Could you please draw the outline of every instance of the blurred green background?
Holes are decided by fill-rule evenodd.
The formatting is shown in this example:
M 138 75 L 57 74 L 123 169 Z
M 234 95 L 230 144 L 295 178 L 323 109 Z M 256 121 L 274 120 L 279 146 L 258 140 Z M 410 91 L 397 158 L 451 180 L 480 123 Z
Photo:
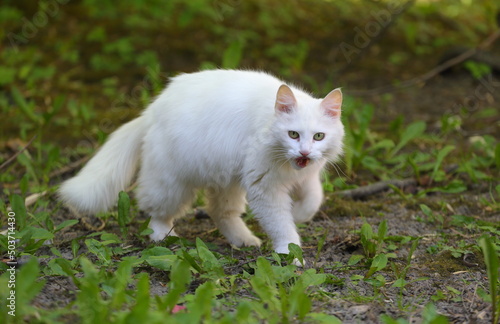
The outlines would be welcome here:
M 38 159 L 47 161 L 48 169 L 57 168 L 69 160 L 60 157 L 90 153 L 117 127 L 138 114 L 159 92 L 174 74 L 212 68 L 241 68 L 266 70 L 303 87 L 321 97 L 334 87 L 343 87 L 345 93 L 375 106 L 374 113 L 380 123 L 372 126 L 381 129 L 388 129 L 384 123 L 405 116 L 405 123 L 420 119 L 429 120 L 424 113 L 451 111 L 451 115 L 461 115 L 455 102 L 447 102 L 448 107 L 444 110 L 440 92 L 419 96 L 414 90 L 411 98 L 381 93 L 369 96 L 369 90 L 414 78 L 436 67 L 449 50 L 456 47 L 474 47 L 498 28 L 496 20 L 499 5 L 494 1 L 485 0 L 439 1 L 403 1 L 247 0 L 127 0 L 121 1 L 99 0 L 55 0 L 35 1 L 3 0 L 0 6 L 0 107 L 3 117 L 0 121 L 0 159 L 5 160 L 37 134 L 37 138 L 32 147 L 37 148 Z M 468 66 L 469 72 L 481 73 L 481 65 Z M 450 88 L 447 92 L 463 91 Z

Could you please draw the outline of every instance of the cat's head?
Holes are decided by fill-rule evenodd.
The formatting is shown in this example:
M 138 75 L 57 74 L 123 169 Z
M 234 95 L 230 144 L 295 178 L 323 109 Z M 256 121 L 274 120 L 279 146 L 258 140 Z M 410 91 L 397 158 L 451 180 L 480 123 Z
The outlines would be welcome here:
M 323 99 L 315 99 L 299 91 L 293 92 L 287 85 L 282 85 L 277 92 L 275 107 L 276 122 L 273 128 L 273 134 L 277 137 L 280 148 L 280 159 L 285 158 L 294 169 L 300 170 L 316 163 L 333 162 L 341 155 L 344 130 L 340 117 L 341 113 L 342 95 L 340 88 L 333 90 Z

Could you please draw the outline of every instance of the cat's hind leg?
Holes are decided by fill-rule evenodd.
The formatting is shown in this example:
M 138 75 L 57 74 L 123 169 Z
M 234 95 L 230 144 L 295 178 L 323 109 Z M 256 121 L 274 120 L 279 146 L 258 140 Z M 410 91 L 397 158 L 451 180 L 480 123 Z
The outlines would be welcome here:
M 321 182 L 319 176 L 308 178 L 302 182 L 297 185 L 292 194 L 295 199 L 293 203 L 292 212 L 293 217 L 295 222 L 298 223 L 306 222 L 312 219 L 317 212 L 323 200 L 323 190 Z
M 149 226 L 153 231 L 149 238 L 154 241 L 161 241 L 167 236 L 178 236 L 173 229 L 174 225 L 174 220 L 183 216 L 187 211 L 195 195 L 194 189 L 186 186 L 182 183 L 178 182 L 174 176 L 170 177 L 164 174 L 160 177 L 156 176 L 149 172 L 141 172 L 139 180 L 138 200 L 140 209 L 145 211 L 151 215 L 151 220 Z
M 241 214 L 245 212 L 246 201 L 245 196 L 245 191 L 238 185 L 230 185 L 229 187 L 223 188 L 210 188 L 206 193 L 208 200 L 208 207 L 207 212 L 213 220 L 221 233 L 225 236 L 229 243 L 237 247 L 246 246 L 260 246 L 261 242 L 248 228 L 242 219 Z

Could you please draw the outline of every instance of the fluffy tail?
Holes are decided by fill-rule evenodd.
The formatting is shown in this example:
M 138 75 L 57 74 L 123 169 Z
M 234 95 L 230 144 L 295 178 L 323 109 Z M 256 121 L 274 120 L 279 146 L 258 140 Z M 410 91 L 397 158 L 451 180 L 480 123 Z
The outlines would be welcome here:
M 114 132 L 103 146 L 97 153 L 77 175 L 63 183 L 59 190 L 59 196 L 64 202 L 82 213 L 94 213 L 106 211 L 116 203 L 118 197 L 118 193 L 125 188 L 130 183 L 135 172 L 140 155 L 142 141 L 146 131 L 146 119 L 143 115 L 124 125 Z

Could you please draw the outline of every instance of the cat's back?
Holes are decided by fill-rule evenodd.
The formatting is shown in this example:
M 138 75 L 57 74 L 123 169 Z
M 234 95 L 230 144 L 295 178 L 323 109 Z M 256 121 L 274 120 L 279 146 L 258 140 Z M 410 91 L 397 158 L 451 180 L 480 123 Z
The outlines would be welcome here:
M 172 78 L 169 87 L 183 86 L 182 83 L 186 83 L 195 88 L 206 88 L 231 87 L 241 87 L 247 85 L 252 85 L 257 88 L 265 86 L 278 86 L 284 83 L 272 75 L 262 71 L 244 70 L 230 70 L 218 69 L 216 70 L 209 70 L 192 73 L 181 74 Z
M 255 131 L 254 127 L 267 124 L 273 117 L 277 90 L 284 82 L 264 72 L 235 70 L 210 70 L 187 74 L 182 74 L 173 78 L 165 90 L 151 105 L 149 110 L 153 122 L 160 122 L 164 127 L 188 129 L 197 133 L 202 129 L 205 133 L 205 137 L 214 138 L 218 135 L 231 134 L 236 135 Z
M 240 104 L 257 105 L 269 105 L 273 106 L 277 91 L 280 85 L 285 83 L 275 77 L 264 72 L 256 71 L 234 70 L 210 70 L 187 74 L 182 74 L 171 79 L 170 85 L 166 88 L 166 93 L 170 96 L 178 97 L 180 94 L 187 101 L 205 100 L 208 106 L 213 105 L 213 109 L 221 108 L 225 109 L 229 109 L 232 104 L 239 103 L 240 107 L 232 107 L 236 110 L 245 108 Z

